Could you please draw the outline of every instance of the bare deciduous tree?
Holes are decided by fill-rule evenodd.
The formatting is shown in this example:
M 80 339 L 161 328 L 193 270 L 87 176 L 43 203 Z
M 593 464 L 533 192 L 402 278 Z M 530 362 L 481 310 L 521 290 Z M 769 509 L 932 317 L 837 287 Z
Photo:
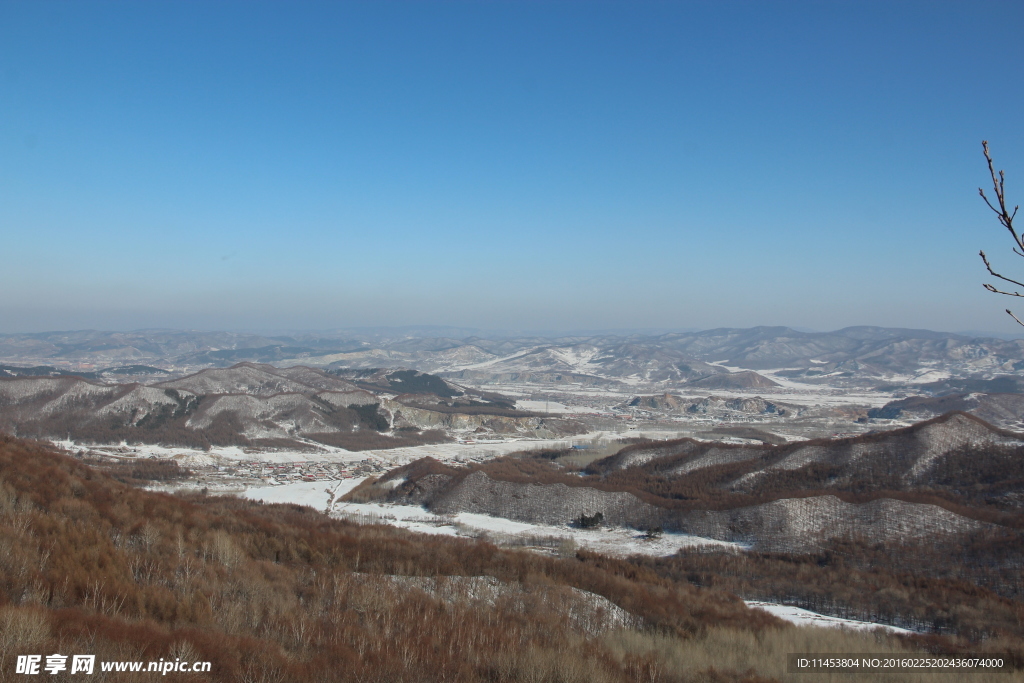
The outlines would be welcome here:
M 1024 259 L 1024 237 L 1015 230 L 1013 221 L 1020 206 L 1015 206 L 1012 213 L 1008 210 L 1005 199 L 1004 187 L 1005 177 L 1004 171 L 996 171 L 989 151 L 988 142 L 983 140 L 983 152 L 986 159 L 993 185 L 995 196 L 995 206 L 989 199 L 981 187 L 978 192 L 987 205 L 997 216 L 999 221 L 1010 233 L 1014 241 L 1013 251 Z M 994 277 L 1018 287 L 1024 288 L 1024 283 L 1015 280 L 1004 276 L 994 271 L 984 251 L 979 251 L 980 255 L 989 273 Z M 1024 294 L 1019 291 L 1007 291 L 999 289 L 991 284 L 983 284 L 987 290 L 994 293 L 1024 298 Z M 1010 309 L 1005 310 L 1020 326 L 1024 324 Z

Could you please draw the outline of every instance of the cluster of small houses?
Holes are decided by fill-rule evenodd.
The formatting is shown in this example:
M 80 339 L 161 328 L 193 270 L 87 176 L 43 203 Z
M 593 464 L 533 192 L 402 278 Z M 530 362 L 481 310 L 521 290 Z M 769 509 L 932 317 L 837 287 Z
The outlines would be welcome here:
M 303 462 L 281 463 L 270 463 L 255 461 L 240 462 L 237 466 L 227 467 L 219 467 L 218 470 L 228 475 L 247 477 L 261 480 L 268 484 L 302 481 L 312 482 L 336 480 L 377 475 L 390 469 L 383 462 L 370 458 L 351 463 Z

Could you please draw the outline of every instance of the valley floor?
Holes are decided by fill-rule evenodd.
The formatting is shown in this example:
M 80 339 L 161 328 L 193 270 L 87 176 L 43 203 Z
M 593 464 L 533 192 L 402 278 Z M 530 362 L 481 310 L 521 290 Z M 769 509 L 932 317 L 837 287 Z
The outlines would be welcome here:
M 342 519 L 366 523 L 382 523 L 424 533 L 478 537 L 484 536 L 502 545 L 531 546 L 556 552 L 562 547 L 579 547 L 611 556 L 624 557 L 635 554 L 658 556 L 668 556 L 685 547 L 712 545 L 742 549 L 743 545 L 689 535 L 665 533 L 658 538 L 649 539 L 634 529 L 607 527 L 597 530 L 578 529 L 566 525 L 558 526 L 525 523 L 487 515 L 463 512 L 455 515 L 436 515 L 418 506 L 366 503 L 335 502 L 362 482 L 364 477 L 333 484 L 298 482 L 279 486 L 247 488 L 241 497 L 272 503 L 290 503 L 309 506 Z

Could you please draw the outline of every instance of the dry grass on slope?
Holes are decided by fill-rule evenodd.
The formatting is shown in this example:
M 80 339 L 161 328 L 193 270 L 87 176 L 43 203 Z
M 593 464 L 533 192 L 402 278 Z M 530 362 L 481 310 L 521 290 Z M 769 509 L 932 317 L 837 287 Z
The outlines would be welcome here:
M 951 635 L 946 644 L 963 651 L 1011 653 L 1024 664 L 1024 605 L 1018 597 L 1009 597 L 981 584 L 977 576 L 944 575 L 940 565 L 960 565 L 959 558 L 941 558 L 941 553 L 953 554 L 952 547 L 929 549 L 923 543 L 903 550 L 907 563 L 898 566 L 882 556 L 886 550 L 901 551 L 876 545 L 836 541 L 829 548 L 812 554 L 732 553 L 704 553 L 686 550 L 667 558 L 633 558 L 632 562 L 675 580 L 730 591 L 750 599 L 784 603 L 835 616 L 888 624 L 926 633 Z
M 779 661 L 763 659 L 782 649 L 743 650 L 727 643 L 760 642 L 794 631 L 767 614 L 749 610 L 728 592 L 693 587 L 623 561 L 583 554 L 571 559 L 556 559 L 460 539 L 418 536 L 393 528 L 347 524 L 298 506 L 267 506 L 231 498 L 185 498 L 136 490 L 65 456 L 24 441 L 0 437 L 0 677 L 11 678 L 16 654 L 87 653 L 108 660 L 153 660 L 178 657 L 213 662 L 212 675 L 177 675 L 177 680 L 280 683 L 316 681 L 609 681 L 753 681 L 778 679 Z M 524 587 L 575 588 L 602 596 L 641 619 L 644 627 L 593 636 L 548 601 L 511 598 L 483 604 L 473 600 L 447 602 L 414 588 L 398 590 L 389 576 L 489 576 Z M 712 647 L 751 653 L 713 664 L 713 653 L 688 664 L 689 658 Z M 832 634 L 834 648 L 850 652 L 863 650 L 864 642 L 843 634 Z M 96 680 L 138 680 L 138 676 L 109 674 Z

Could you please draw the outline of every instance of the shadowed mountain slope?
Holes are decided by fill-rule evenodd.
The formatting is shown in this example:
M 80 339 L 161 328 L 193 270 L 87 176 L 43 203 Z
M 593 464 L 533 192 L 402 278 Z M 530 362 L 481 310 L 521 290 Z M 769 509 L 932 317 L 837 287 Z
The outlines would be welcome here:
M 776 445 L 740 446 L 686 439 L 627 447 L 615 455 L 593 463 L 583 472 L 574 472 L 559 465 L 557 456 L 525 454 L 458 469 L 427 460 L 393 471 L 379 484 L 371 484 L 351 494 L 425 505 L 440 513 L 477 512 L 537 523 L 562 524 L 600 511 L 608 523 L 642 529 L 654 526 L 725 540 L 752 544 L 763 549 L 808 550 L 831 538 L 859 537 L 879 542 L 974 532 L 1000 524 L 1024 529 L 1024 444 L 1018 435 L 1000 430 L 968 414 L 952 413 L 909 428 L 853 438 Z
M 357 389 L 353 384 L 311 368 L 294 367 L 285 369 L 278 369 L 272 366 L 249 363 L 241 363 L 229 368 L 206 369 L 193 375 L 153 385 L 159 388 L 165 388 L 185 390 L 197 395 L 218 394 L 244 394 L 256 396 L 268 396 L 281 393 L 310 393 L 322 390 L 351 391 Z
M 752 371 L 739 372 L 718 374 L 689 382 L 687 386 L 693 386 L 712 389 L 758 389 L 776 387 L 781 385 Z
M 359 450 L 418 445 L 450 440 L 446 432 L 464 430 L 548 437 L 579 433 L 586 428 L 572 420 L 516 410 L 512 401 L 500 395 L 461 388 L 437 377 L 409 370 L 390 370 L 344 378 L 321 370 L 298 366 L 280 369 L 267 365 L 241 363 L 230 368 L 211 368 L 182 378 L 147 386 L 139 384 L 104 384 L 73 376 L 0 378 L 0 430 L 35 438 L 71 439 L 87 443 L 150 443 L 171 446 L 206 447 L 218 444 L 316 450 L 323 445 Z
M 828 485 L 839 489 L 848 488 L 856 481 L 861 486 L 908 488 L 936 485 L 935 472 L 953 467 L 970 451 L 1008 449 L 1004 467 L 993 463 L 987 476 L 993 478 L 1014 469 L 1018 456 L 1012 454 L 1024 447 L 1024 436 L 997 428 L 970 414 L 954 411 L 906 428 L 848 438 L 817 440 L 781 445 L 735 445 L 687 439 L 626 447 L 616 454 L 592 464 L 588 471 L 604 476 L 636 467 L 649 474 L 671 479 L 707 469 L 744 463 L 745 472 L 733 482 L 734 488 L 755 491 L 755 484 L 783 472 L 808 472 L 814 468 L 828 467 Z

